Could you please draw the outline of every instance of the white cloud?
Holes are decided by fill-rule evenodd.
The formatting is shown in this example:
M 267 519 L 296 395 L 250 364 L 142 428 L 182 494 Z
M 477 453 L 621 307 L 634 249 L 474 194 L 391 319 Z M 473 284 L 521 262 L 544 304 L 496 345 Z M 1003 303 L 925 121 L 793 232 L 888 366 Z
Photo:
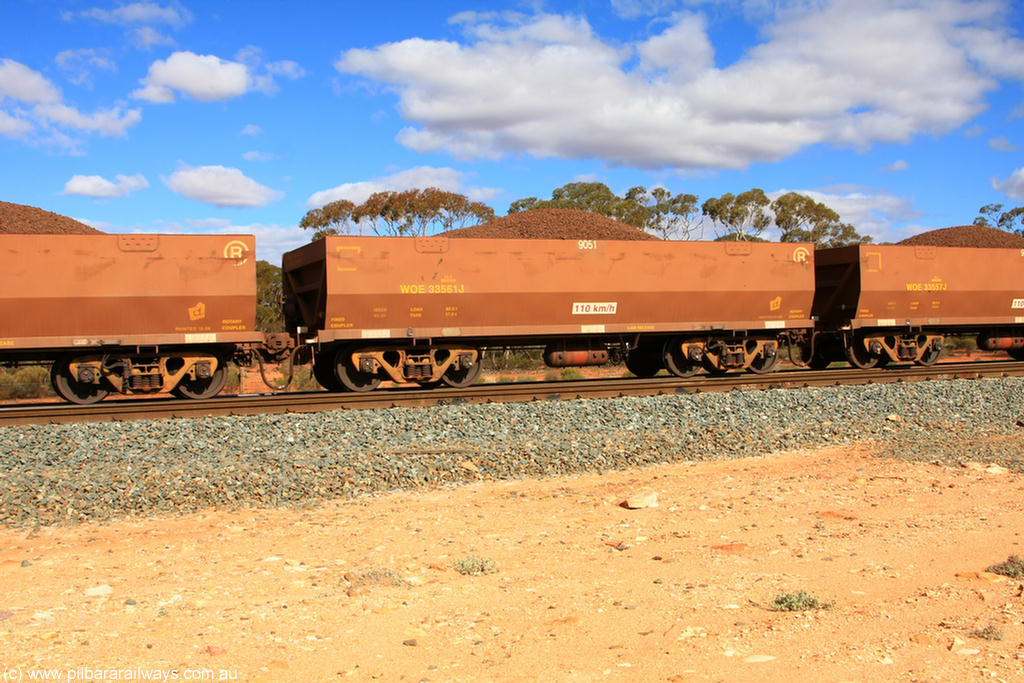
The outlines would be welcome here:
M 676 4 L 675 0 L 611 0 L 611 4 L 615 13 L 624 18 L 630 19 L 642 16 L 656 15 L 672 7 Z
M 37 106 L 35 111 L 41 114 L 51 121 L 63 125 L 79 130 L 95 132 L 105 136 L 119 136 L 124 134 L 126 129 L 141 121 L 141 111 L 137 109 L 123 111 L 118 107 L 100 111 L 88 115 L 84 114 L 73 108 L 63 104 L 45 104 Z
M 68 49 L 58 53 L 55 58 L 55 62 L 60 69 L 66 73 L 69 81 L 77 85 L 92 86 L 92 71 L 96 69 L 107 71 L 116 72 L 117 68 L 113 61 L 108 57 L 92 49 L 82 49 L 74 50 Z
M 18 62 L 4 58 L 0 62 L 0 106 L 11 106 L 7 100 L 27 106 L 18 108 L 13 112 L 0 109 L 0 133 L 8 137 L 29 138 L 36 129 L 46 131 L 40 139 L 44 142 L 73 150 L 77 149 L 78 141 L 68 135 L 62 128 L 86 132 L 94 132 L 106 136 L 123 136 L 127 129 L 141 121 L 141 111 L 137 109 L 123 110 L 119 105 L 87 115 L 64 102 L 60 90 L 41 74 Z
M 115 182 L 110 181 L 98 175 L 79 175 L 75 174 L 64 186 L 63 195 L 78 195 L 102 198 L 123 197 L 137 190 L 148 188 L 150 183 L 140 174 L 129 176 L 119 174 L 115 176 Z
M 992 187 L 1001 192 L 1014 201 L 1024 202 L 1024 168 L 1019 168 L 1012 173 L 1008 179 L 1004 181 L 1000 181 L 996 178 L 992 178 Z
M 60 102 L 61 97 L 59 89 L 41 74 L 22 64 L 13 60 L 0 58 L 0 102 L 6 97 L 21 101 L 27 104 L 39 104 Z
M 76 12 L 69 11 L 62 14 L 63 20 L 70 21 L 78 19 L 88 20 L 125 27 L 127 36 L 133 44 L 142 49 L 148 50 L 155 46 L 174 44 L 174 40 L 153 27 L 157 25 L 165 25 L 177 30 L 191 23 L 193 17 L 191 13 L 176 1 L 164 6 L 154 2 L 143 1 L 124 4 L 112 9 L 92 8 Z
M 240 135 L 251 136 L 255 136 L 261 134 L 262 130 L 260 126 L 253 124 L 247 124 L 239 133 Z
M 501 193 L 501 190 L 490 188 L 464 188 L 464 174 L 451 168 L 439 168 L 423 166 L 405 170 L 378 179 L 344 184 L 325 190 L 317 192 L 310 196 L 306 203 L 308 208 L 319 208 L 328 203 L 344 199 L 359 205 L 376 192 L 395 191 L 433 187 L 446 191 L 464 194 L 474 201 L 486 201 Z
M 76 12 L 65 12 L 63 16 L 65 20 L 72 20 L 76 18 L 90 19 L 103 23 L 128 26 L 139 24 L 165 24 L 178 28 L 183 27 L 192 21 L 192 14 L 176 2 L 163 7 L 157 3 L 144 1 L 125 4 L 113 9 L 92 8 Z
M 250 46 L 239 51 L 235 61 L 225 60 L 213 55 L 201 55 L 187 51 L 175 52 L 165 60 L 157 60 L 150 65 L 148 75 L 139 81 L 143 86 L 132 93 L 134 97 L 156 103 L 169 103 L 175 101 L 175 91 L 183 92 L 200 101 L 217 101 L 237 97 L 254 90 L 273 95 L 279 90 L 273 77 L 281 76 L 291 79 L 301 78 L 305 73 L 296 62 L 282 61 L 263 64 L 261 49 Z
M 399 111 L 410 124 L 396 136 L 401 143 L 420 152 L 448 151 L 458 158 L 496 159 L 508 154 L 528 153 L 536 157 L 599 158 L 611 163 L 647 168 L 743 168 L 752 163 L 777 161 L 815 143 L 865 148 L 877 143 L 907 142 L 920 133 L 942 134 L 962 126 L 985 108 L 984 94 L 998 87 L 997 77 L 1024 79 L 1024 64 L 1024 42 L 1014 39 L 987 3 L 963 3 L 952 0 L 837 0 L 831 3 L 795 2 L 778 11 L 760 13 L 762 41 L 731 64 L 717 67 L 702 15 L 680 11 L 667 26 L 645 40 L 625 44 L 602 39 L 583 18 L 555 15 L 459 14 L 459 22 L 468 37 L 460 42 L 413 38 L 372 48 L 344 50 L 335 64 L 336 70 L 387 84 L 399 94 Z M 659 5 L 654 1 L 619 2 L 620 11 Z M 999 45 L 1001 65 L 988 45 Z
M 246 64 L 252 79 L 252 89 L 268 95 L 276 94 L 279 89 L 275 81 L 275 76 L 279 76 L 294 80 L 305 76 L 306 72 L 296 62 L 287 60 L 265 63 L 263 49 L 250 45 L 238 51 L 235 57 L 237 61 Z
M 641 59 L 641 69 L 648 72 L 647 79 L 662 78 L 681 84 L 685 84 L 694 80 L 714 66 L 714 50 L 706 33 L 707 27 L 704 18 L 699 15 L 682 15 L 676 22 L 662 33 L 653 37 L 637 46 L 637 51 Z
M 909 168 L 909 164 L 904 160 L 897 160 L 886 166 L 883 170 L 888 173 L 900 172 L 905 171 Z
M 988 142 L 988 146 L 994 150 L 1004 152 L 1012 152 L 1016 151 L 1020 148 L 1009 140 L 1009 139 L 1004 136 L 999 136 L 1001 137 L 991 138 Z
M 185 167 L 164 180 L 169 189 L 188 198 L 209 203 L 223 207 L 260 207 L 283 198 L 283 193 L 267 187 L 247 177 L 238 169 L 219 166 L 205 166 L 201 167 Z
M 305 76 L 306 72 L 297 62 L 286 60 L 281 61 L 271 62 L 266 64 L 266 68 L 269 73 L 273 75 L 282 76 L 294 80 Z
M 174 39 L 164 34 L 150 26 L 144 26 L 132 29 L 130 36 L 133 43 L 141 49 L 148 50 L 156 46 L 167 45 L 175 45 Z
M 0 135 L 10 138 L 20 138 L 29 134 L 33 128 L 32 124 L 23 119 L 12 116 L 1 110 L 0 111 Z
M 247 161 L 270 161 L 277 158 L 275 154 L 261 152 L 254 150 L 245 152 L 242 156 Z
M 153 102 L 166 103 L 175 101 L 174 89 L 185 93 L 200 101 L 224 100 L 242 95 L 250 88 L 250 78 L 246 66 L 240 63 L 223 60 L 213 55 L 200 55 L 190 52 L 175 52 L 165 60 L 158 60 L 151 64 L 147 77 L 141 80 L 143 87 L 132 93 L 135 97 Z

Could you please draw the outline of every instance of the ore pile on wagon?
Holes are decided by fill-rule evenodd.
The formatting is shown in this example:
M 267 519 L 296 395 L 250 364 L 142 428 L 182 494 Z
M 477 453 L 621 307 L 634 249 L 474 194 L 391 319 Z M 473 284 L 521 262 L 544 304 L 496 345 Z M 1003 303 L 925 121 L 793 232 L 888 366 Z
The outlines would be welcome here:
M 446 231 L 443 236 L 455 238 L 532 239 L 646 240 L 654 240 L 658 238 L 637 228 L 604 216 L 581 210 L 559 209 L 536 209 L 510 214 L 480 225 Z
M 958 226 L 924 232 L 899 242 L 900 246 L 928 246 L 978 248 L 1024 248 L 1024 237 L 999 229 L 986 226 L 969 225 L 967 226 Z
M 7 202 L 0 201 L 0 234 L 74 234 L 78 233 L 89 234 L 97 234 L 101 232 L 71 218 L 35 207 Z

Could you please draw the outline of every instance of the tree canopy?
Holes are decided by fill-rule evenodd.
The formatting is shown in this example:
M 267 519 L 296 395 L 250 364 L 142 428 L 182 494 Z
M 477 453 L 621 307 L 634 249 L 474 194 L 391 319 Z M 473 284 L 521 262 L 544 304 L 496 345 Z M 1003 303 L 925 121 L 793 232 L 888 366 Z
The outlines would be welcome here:
M 773 226 L 779 229 L 781 242 L 810 241 L 820 248 L 870 242 L 872 238 L 859 234 L 851 224 L 842 222 L 838 212 L 802 193 L 790 192 L 771 200 L 762 189 L 754 188 L 736 195 L 729 193 L 707 199 L 699 206 L 697 195 L 672 192 L 662 187 L 634 186 L 620 197 L 601 182 L 572 182 L 555 189 L 549 199 L 527 197 L 510 203 L 508 214 L 537 209 L 572 209 L 593 212 L 636 227 L 665 239 L 704 239 L 704 226 L 712 225 L 717 239 L 742 240 L 763 240 L 762 233 Z M 306 212 L 299 227 L 312 230 L 314 239 L 329 235 L 350 233 L 365 226 L 375 235 L 424 235 L 431 231 L 444 231 L 494 220 L 494 211 L 487 205 L 469 200 L 466 196 L 434 188 L 376 192 L 359 205 L 343 199 Z M 990 205 L 982 208 L 976 223 L 986 225 L 991 219 L 1007 229 L 1024 220 L 1024 207 L 1001 213 L 1002 205 Z
M 282 287 L 282 272 L 281 268 L 263 260 L 258 260 L 256 264 L 257 294 L 256 323 L 256 329 L 265 332 L 283 332 L 285 328 L 281 307 Z
M 1024 234 L 1024 206 L 1003 211 L 1003 204 L 988 204 L 979 209 L 979 216 L 974 219 L 973 224 L 988 227 L 995 227 L 1018 234 Z M 1015 224 L 1021 226 L 1015 228 Z
M 871 236 L 861 236 L 851 224 L 841 222 L 839 214 L 824 204 L 804 195 L 792 192 L 780 196 L 771 203 L 775 223 L 781 233 L 780 242 L 813 242 L 816 247 L 826 248 L 871 242 Z
M 387 191 L 375 193 L 359 205 L 347 200 L 339 200 L 307 212 L 299 224 L 303 229 L 314 229 L 314 240 L 326 235 L 349 234 L 355 225 L 367 225 L 375 235 L 426 235 L 429 229 L 448 230 L 465 226 L 470 223 L 482 223 L 494 219 L 494 210 L 482 203 L 470 201 L 466 196 L 433 188 L 399 191 Z
M 755 188 L 737 195 L 729 193 L 705 201 L 702 206 L 702 213 L 713 222 L 720 239 L 762 241 L 761 234 L 774 224 L 780 232 L 780 242 L 813 242 L 815 246 L 824 248 L 871 242 L 871 237 L 860 235 L 852 225 L 841 221 L 839 214 L 824 204 L 802 194 L 789 192 L 770 201 L 762 189 Z
M 736 240 L 748 240 L 761 234 L 772 222 L 768 207 L 770 203 L 763 190 L 755 188 L 737 195 L 728 192 L 720 197 L 707 199 L 702 205 L 702 214 L 712 221 L 719 235 L 730 234 L 734 235 Z

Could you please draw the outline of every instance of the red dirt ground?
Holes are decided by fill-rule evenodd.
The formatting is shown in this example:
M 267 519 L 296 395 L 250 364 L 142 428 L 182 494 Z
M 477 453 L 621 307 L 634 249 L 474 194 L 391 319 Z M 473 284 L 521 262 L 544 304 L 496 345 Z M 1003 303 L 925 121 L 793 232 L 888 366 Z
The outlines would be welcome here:
M 1024 667 L 1024 601 L 1021 582 L 985 573 L 985 567 L 1023 552 L 1024 476 L 975 464 L 955 468 L 870 457 L 855 447 L 541 480 L 482 482 L 444 491 L 393 494 L 296 510 L 250 509 L 31 531 L 0 530 L 0 659 L 7 672 L 69 671 L 78 673 L 129 670 L 268 683 L 331 681 L 877 681 L 1020 681 Z M 829 610 L 779 613 L 768 608 L 774 596 L 803 590 L 835 605 Z M 495 562 L 495 573 L 465 576 L 455 568 L 469 554 Z M 618 503 L 635 494 L 656 494 L 658 506 L 627 511 Z

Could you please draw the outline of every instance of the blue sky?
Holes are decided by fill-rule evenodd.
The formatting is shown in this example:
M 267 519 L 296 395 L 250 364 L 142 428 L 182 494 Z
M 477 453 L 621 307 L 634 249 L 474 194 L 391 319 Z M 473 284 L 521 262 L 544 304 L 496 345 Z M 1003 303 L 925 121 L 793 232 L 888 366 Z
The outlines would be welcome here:
M 250 232 L 258 235 L 261 257 L 275 262 L 281 252 L 307 241 L 297 224 L 307 210 L 340 197 L 362 202 L 372 191 L 437 186 L 485 202 L 503 216 L 510 202 L 527 196 L 548 197 L 553 189 L 577 180 L 602 181 L 619 194 L 638 184 L 708 197 L 760 187 L 771 196 L 787 191 L 806 192 L 879 241 L 895 240 L 925 229 L 970 223 L 984 204 L 1024 205 L 1024 5 L 1002 0 L 631 0 L 556 2 L 358 2 L 4 0 L 0 31 L 0 199 L 63 213 L 110 232 Z

